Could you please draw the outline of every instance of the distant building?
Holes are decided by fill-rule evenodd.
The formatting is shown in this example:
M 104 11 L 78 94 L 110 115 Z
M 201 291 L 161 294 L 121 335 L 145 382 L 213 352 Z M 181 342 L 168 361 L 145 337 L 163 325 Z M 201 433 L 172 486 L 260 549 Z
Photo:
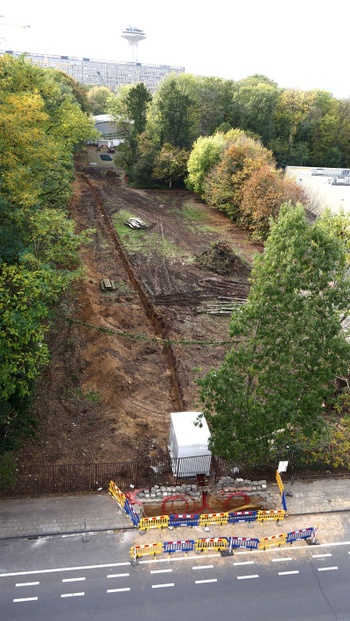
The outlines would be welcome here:
M 96 85 L 105 86 L 113 90 L 119 85 L 143 83 L 153 93 L 163 78 L 170 73 L 180 74 L 185 72 L 185 67 L 162 65 L 147 65 L 136 62 L 122 62 L 65 56 L 31 53 L 25 53 L 26 57 L 31 60 L 34 64 L 46 68 L 56 68 L 66 73 L 82 84 L 89 85 Z M 0 55 L 7 53 L 15 57 L 21 56 L 24 52 L 4 51 L 0 51 Z
M 316 167 L 309 167 L 287 166 L 285 173 L 287 177 L 295 180 L 305 191 L 311 202 L 309 209 L 316 215 L 320 215 L 325 208 L 329 208 L 333 213 L 337 213 L 341 208 L 346 212 L 350 212 L 350 169 L 338 168 Z
M 116 124 L 112 116 L 107 114 L 103 114 L 94 116 L 95 129 L 100 132 L 105 139 L 112 138 L 117 138 L 117 133 Z

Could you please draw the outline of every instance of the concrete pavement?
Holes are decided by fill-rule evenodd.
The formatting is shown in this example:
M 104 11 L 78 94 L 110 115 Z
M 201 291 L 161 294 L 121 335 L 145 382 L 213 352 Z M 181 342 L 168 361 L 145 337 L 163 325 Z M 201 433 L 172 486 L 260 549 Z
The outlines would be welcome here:
M 106 491 L 95 494 L 69 496 L 57 496 L 23 499 L 12 498 L 0 499 L 0 539 L 12 537 L 31 537 L 79 532 L 88 532 L 134 528 L 126 515 Z M 336 529 L 338 521 L 337 514 L 342 514 L 350 528 L 350 478 L 327 478 L 321 480 L 306 482 L 296 480 L 291 488 L 289 482 L 285 483 L 285 492 L 292 490 L 294 496 L 287 496 L 288 516 L 288 530 L 304 527 L 304 523 L 330 523 L 329 516 L 333 513 L 332 524 Z M 277 509 L 281 508 L 280 494 L 277 485 L 269 483 L 267 490 L 272 498 Z

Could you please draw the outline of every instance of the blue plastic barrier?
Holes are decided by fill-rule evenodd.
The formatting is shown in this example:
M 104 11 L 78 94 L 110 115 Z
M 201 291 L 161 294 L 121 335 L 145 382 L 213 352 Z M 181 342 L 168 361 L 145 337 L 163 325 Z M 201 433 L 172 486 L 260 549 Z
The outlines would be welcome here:
M 179 541 L 174 541 L 164 542 L 163 545 L 163 552 L 172 553 L 179 551 L 186 552 L 191 551 L 194 549 L 195 545 L 195 541 L 193 540 L 181 540 Z
M 228 523 L 244 522 L 248 522 L 255 521 L 257 518 L 257 511 L 243 511 L 237 512 L 231 511 L 233 512 L 229 512 Z
M 136 513 L 132 507 L 127 499 L 126 498 L 123 509 L 130 518 L 135 526 L 138 526 L 140 521 L 140 518 Z
M 283 510 L 287 512 L 287 505 L 286 498 L 284 490 L 281 495 L 281 498 Z
M 233 537 L 228 538 L 230 548 L 239 548 L 241 547 L 249 549 L 257 549 L 259 545 L 259 541 L 261 541 L 257 538 L 253 538 L 237 537 L 231 536 Z
M 177 527 L 184 526 L 195 526 L 199 524 L 199 520 L 200 516 L 197 514 L 172 514 L 171 516 L 170 514 L 169 526 Z
M 315 531 L 314 527 L 310 527 L 287 533 L 286 543 L 291 543 L 294 541 L 302 539 L 307 539 L 312 537 L 315 536 Z

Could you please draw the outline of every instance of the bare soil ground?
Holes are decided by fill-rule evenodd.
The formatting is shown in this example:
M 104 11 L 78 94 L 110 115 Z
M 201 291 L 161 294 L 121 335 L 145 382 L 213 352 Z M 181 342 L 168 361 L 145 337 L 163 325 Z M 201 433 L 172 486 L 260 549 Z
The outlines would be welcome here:
M 87 275 L 62 302 L 49 338 L 52 357 L 38 384 L 34 410 L 39 422 L 37 437 L 26 442 L 16 456 L 21 464 L 52 464 L 120 461 L 164 456 L 167 452 L 170 411 L 200 409 L 196 378 L 221 363 L 229 345 L 220 343 L 228 340 L 229 314 L 210 314 L 214 307 L 221 309 L 233 299 L 244 300 L 249 289 L 248 280 L 252 256 L 262 248 L 251 241 L 246 233 L 185 190 L 157 191 L 132 189 L 126 186 L 114 165 L 87 166 L 82 160 L 78 163 L 70 212 L 79 229 L 94 228 L 93 242 L 81 252 Z M 125 219 L 131 215 L 142 219 L 149 226 L 145 231 L 134 231 L 125 226 Z M 107 277 L 116 283 L 116 291 L 106 293 L 101 291 L 100 280 Z M 220 242 L 216 248 L 211 245 Z

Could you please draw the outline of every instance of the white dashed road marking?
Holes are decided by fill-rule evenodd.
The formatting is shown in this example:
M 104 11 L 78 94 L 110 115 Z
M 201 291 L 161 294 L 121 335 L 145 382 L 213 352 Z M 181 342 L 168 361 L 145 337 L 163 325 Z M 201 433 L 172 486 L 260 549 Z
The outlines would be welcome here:
M 126 588 L 109 589 L 108 588 L 107 593 L 111 593 L 122 592 L 130 591 L 130 588 L 128 587 L 124 587 Z
M 38 597 L 30 597 L 26 598 L 21 598 L 13 599 L 14 604 L 15 603 L 22 602 L 33 601 L 37 601 L 38 599 Z
M 259 575 L 257 574 L 253 574 L 255 575 L 251 575 L 237 576 L 237 578 L 238 580 L 249 579 L 259 578 Z
M 16 587 L 27 586 L 36 586 L 40 584 L 40 582 L 38 581 L 34 582 L 18 583 L 15 584 Z
M 299 574 L 299 571 L 297 570 L 291 570 L 293 571 L 279 572 L 278 571 L 278 575 L 282 576 L 285 575 Z
M 80 597 L 85 595 L 85 592 L 75 592 L 77 593 L 73 593 L 61 594 L 61 598 L 76 597 Z
M 152 585 L 152 587 L 153 589 L 160 588 L 173 587 L 174 585 L 174 583 L 166 583 L 162 584 Z
M 332 566 L 334 567 L 328 567 L 318 568 L 318 571 L 327 571 L 338 570 L 338 567 L 336 566 Z
M 197 580 L 196 579 L 195 584 L 197 584 L 212 583 L 217 582 L 217 579 L 208 579 L 206 580 Z
M 68 578 L 62 579 L 63 584 L 64 583 L 75 582 L 81 581 L 85 581 L 86 578 L 84 577 L 79 577 L 75 578 Z

